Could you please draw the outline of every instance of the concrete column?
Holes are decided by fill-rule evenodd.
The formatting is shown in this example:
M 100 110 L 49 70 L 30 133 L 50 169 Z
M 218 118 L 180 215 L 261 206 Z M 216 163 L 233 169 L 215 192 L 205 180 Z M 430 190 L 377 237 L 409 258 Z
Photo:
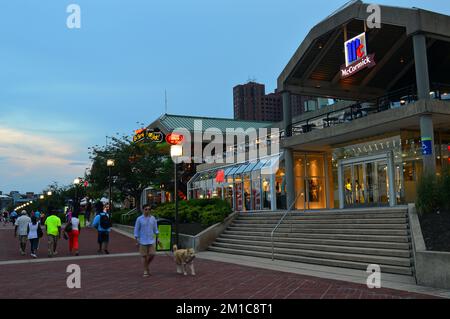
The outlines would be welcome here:
M 287 137 L 291 136 L 291 131 L 289 128 L 292 123 L 292 113 L 291 100 L 291 96 L 290 92 L 286 91 L 282 93 L 283 113 L 283 128 L 285 132 L 285 136 Z
M 272 211 L 276 211 L 278 209 L 276 201 L 276 172 L 275 172 L 270 175 L 270 193 L 271 205 L 271 209 Z
M 284 149 L 285 165 L 285 170 L 287 198 L 287 206 L 288 210 L 289 208 L 295 200 L 296 197 L 295 186 L 294 161 L 293 152 L 291 149 Z
M 342 209 L 345 207 L 345 202 L 344 185 L 344 181 L 343 166 L 341 161 L 339 161 L 338 166 L 338 180 L 339 204 L 339 208 Z
M 328 210 L 331 206 L 330 197 L 329 176 L 328 172 L 329 164 L 329 160 L 328 155 L 326 152 L 324 155 L 324 165 L 325 189 L 326 203 L 326 207 Z
M 393 152 L 389 152 L 388 155 L 388 160 L 387 162 L 388 166 L 387 170 L 388 174 L 389 186 L 389 206 L 392 207 L 396 205 L 396 201 L 395 182 L 395 174 L 394 163 Z
M 432 118 L 431 114 L 430 114 L 420 116 L 420 124 L 422 143 L 426 140 L 431 141 L 431 154 L 427 155 L 422 155 L 423 161 L 423 172 L 426 174 L 436 174 L 436 166 L 434 140 L 434 131 Z
M 416 76 L 416 81 L 419 99 L 430 99 L 430 89 L 429 76 L 427 54 L 427 50 L 426 39 L 425 35 L 421 34 L 417 34 L 413 36 L 414 53 Z

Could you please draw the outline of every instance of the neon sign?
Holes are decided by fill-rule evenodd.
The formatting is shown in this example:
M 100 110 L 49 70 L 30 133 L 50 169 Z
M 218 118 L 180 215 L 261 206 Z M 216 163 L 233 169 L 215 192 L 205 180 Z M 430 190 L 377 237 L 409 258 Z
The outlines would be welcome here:
M 345 42 L 344 49 L 345 47 L 345 59 L 346 65 L 341 67 L 341 78 L 343 79 L 353 75 L 358 72 L 366 68 L 375 66 L 374 54 L 368 55 L 367 50 L 366 37 L 366 33 L 363 33 Z
M 363 33 L 345 42 L 345 46 L 346 64 L 347 67 L 355 62 L 360 60 L 366 56 L 367 56 L 366 37 L 366 35 L 367 34 Z
M 164 136 L 162 132 L 156 132 L 151 130 L 145 129 L 140 129 L 135 131 L 135 135 L 133 137 L 133 141 L 134 143 L 139 142 L 145 139 L 149 139 L 152 142 L 160 143 L 164 140 Z

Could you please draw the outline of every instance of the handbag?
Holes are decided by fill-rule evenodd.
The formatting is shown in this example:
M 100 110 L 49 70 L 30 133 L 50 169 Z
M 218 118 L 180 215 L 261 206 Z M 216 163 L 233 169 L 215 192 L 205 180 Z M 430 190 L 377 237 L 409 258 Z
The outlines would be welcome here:
M 65 232 L 71 232 L 72 230 L 72 223 L 70 222 L 68 223 L 67 224 L 65 228 Z
M 37 232 L 38 238 L 42 238 L 43 236 L 43 232 L 40 226 L 41 225 L 38 225 L 37 230 Z

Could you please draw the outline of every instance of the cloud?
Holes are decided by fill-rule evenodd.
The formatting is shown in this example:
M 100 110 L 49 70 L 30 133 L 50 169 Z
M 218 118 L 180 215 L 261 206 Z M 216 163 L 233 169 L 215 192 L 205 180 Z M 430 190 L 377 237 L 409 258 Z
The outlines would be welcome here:
M 71 166 L 87 166 L 90 164 L 87 162 L 72 162 L 68 164 Z
M 18 182 L 28 186 L 30 181 L 34 181 L 41 180 L 44 184 L 39 187 L 46 187 L 45 183 L 49 183 L 54 180 L 70 180 L 75 176 L 79 176 L 84 172 L 84 168 L 88 166 L 88 162 L 80 161 L 80 155 L 84 155 L 84 152 L 77 147 L 76 136 L 71 138 L 56 136 L 49 136 L 6 127 L 0 127 L 0 176 L 2 176 L 2 184 L 0 188 L 7 190 L 14 185 L 18 185 Z

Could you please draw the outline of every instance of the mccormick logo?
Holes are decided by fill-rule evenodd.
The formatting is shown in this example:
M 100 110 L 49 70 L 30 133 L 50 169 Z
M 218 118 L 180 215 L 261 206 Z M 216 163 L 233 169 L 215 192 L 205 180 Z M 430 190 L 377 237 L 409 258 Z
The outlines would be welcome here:
M 367 55 L 366 40 L 366 35 L 367 34 L 363 33 L 351 39 L 346 42 L 345 43 L 346 65 L 347 67 L 355 62 L 360 60 Z
M 372 67 L 376 65 L 374 58 L 374 54 L 369 55 L 367 54 L 366 35 L 367 34 L 363 33 L 345 42 L 345 58 L 346 62 L 345 66 L 341 66 L 341 78 L 346 78 L 358 72 L 363 69 L 368 67 Z

